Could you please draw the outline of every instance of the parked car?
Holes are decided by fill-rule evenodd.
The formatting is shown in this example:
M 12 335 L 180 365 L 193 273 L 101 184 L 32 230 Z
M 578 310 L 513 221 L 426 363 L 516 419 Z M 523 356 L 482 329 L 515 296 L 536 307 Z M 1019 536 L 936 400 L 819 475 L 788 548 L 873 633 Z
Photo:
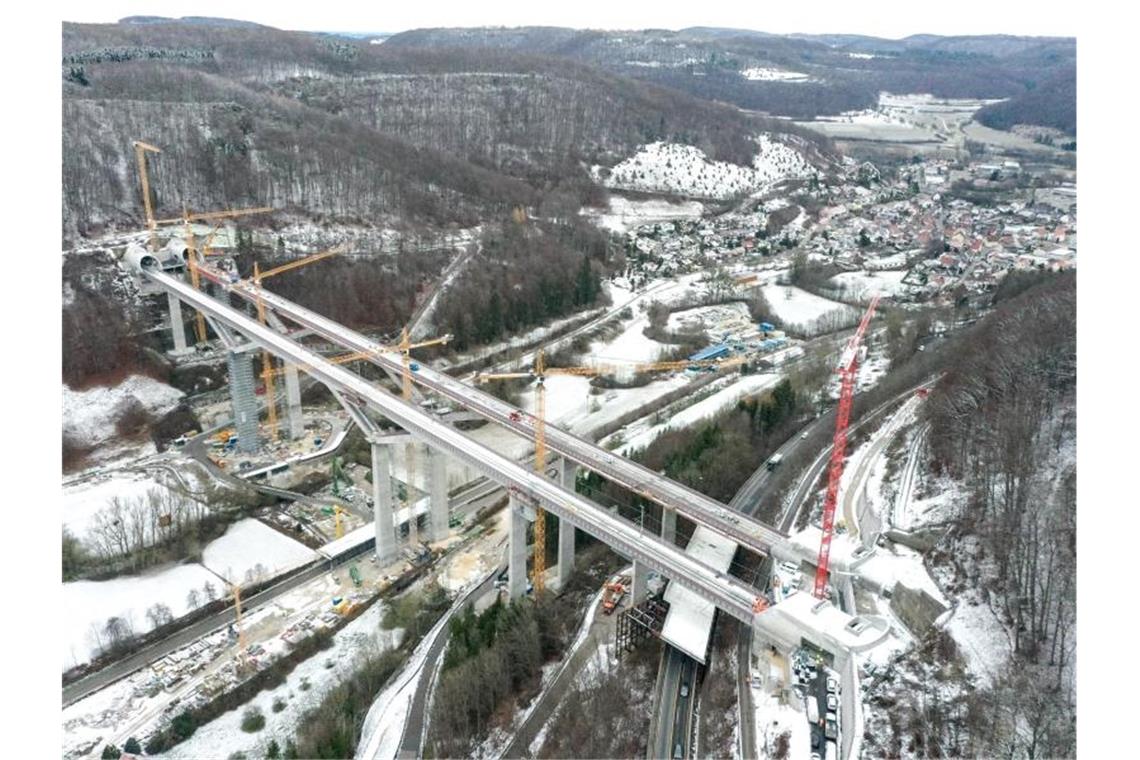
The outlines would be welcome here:
M 829 676 L 826 681 L 826 687 L 828 692 L 837 694 L 839 690 L 839 684 L 837 679 Z

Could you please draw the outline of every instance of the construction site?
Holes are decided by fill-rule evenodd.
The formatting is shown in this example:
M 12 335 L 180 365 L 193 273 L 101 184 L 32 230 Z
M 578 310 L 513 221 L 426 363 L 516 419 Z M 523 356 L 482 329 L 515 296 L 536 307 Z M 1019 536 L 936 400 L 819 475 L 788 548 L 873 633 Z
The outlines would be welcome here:
M 1067 279 L 1030 275 L 1009 288 L 972 286 L 990 271 L 969 256 L 993 244 L 971 239 L 962 203 L 924 196 L 925 185 L 830 152 L 832 146 L 769 125 L 711 138 L 671 112 L 630 117 L 672 135 L 646 145 L 591 138 L 592 150 L 549 148 L 580 158 L 583 186 L 493 176 L 530 152 L 500 147 L 423 186 L 400 184 L 386 164 L 370 187 L 384 213 L 362 213 L 347 200 L 362 168 L 313 146 L 290 148 L 314 163 L 296 176 L 302 202 L 267 178 L 281 168 L 248 146 L 271 133 L 237 104 L 231 126 L 179 145 L 176 131 L 137 129 L 126 151 L 133 210 L 75 226 L 82 240 L 65 252 L 65 319 L 83 382 L 64 381 L 62 748 L 63 757 L 469 757 L 832 758 L 948 756 L 985 746 L 965 717 L 986 699 L 1005 699 L 1011 672 L 1030 659 L 1059 684 L 1072 675 L 1068 579 L 1002 591 L 1007 560 L 968 511 L 986 498 L 995 516 L 1000 481 L 1022 501 L 1046 504 L 1031 529 L 1056 544 L 1017 543 L 1019 569 L 1065 562 L 1069 476 L 1044 478 L 1027 466 L 1010 477 L 999 439 L 1027 463 L 1045 449 L 1051 472 L 1076 474 L 1066 345 L 1046 328 L 1065 319 Z M 329 125 L 366 100 L 347 86 L 336 96 L 298 66 L 243 74 L 264 80 L 264 109 L 282 98 L 329 105 Z M 865 278 L 879 257 L 909 268 L 954 270 L 966 287 L 931 286 L 929 303 L 900 286 L 908 272 Z M 1015 418 L 1005 368 L 986 365 L 1010 340 L 1040 395 Z M 402 50 L 327 38 L 312 60 L 339 59 L 347 71 Z M 889 242 L 919 215 L 897 210 L 911 199 L 922 211 L 948 204 L 922 244 Z M 501 88 L 535 75 L 476 69 L 446 86 Z M 743 81 L 822 82 L 755 60 L 739 74 Z M 225 53 L 157 47 L 142 55 L 226 67 Z M 85 330 L 105 337 L 106 369 L 74 347 Z M 69 66 L 68 87 L 89 87 L 83 67 L 105 62 L 86 53 Z M 660 52 L 625 62 L 643 73 L 697 64 L 660 63 Z M 398 66 L 373 78 L 409 80 L 407 97 L 423 84 Z M 1003 422 L 985 436 L 972 430 L 986 414 Z M 126 304 L 121 324 L 106 318 L 108 302 Z M 827 222 L 871 219 L 855 234 Z M 434 168 L 435 153 L 417 145 L 413 159 Z M 335 193 L 312 179 L 319 174 L 343 183 Z M 752 164 L 722 160 L 738 148 Z M 470 105 L 475 89 L 447 95 Z

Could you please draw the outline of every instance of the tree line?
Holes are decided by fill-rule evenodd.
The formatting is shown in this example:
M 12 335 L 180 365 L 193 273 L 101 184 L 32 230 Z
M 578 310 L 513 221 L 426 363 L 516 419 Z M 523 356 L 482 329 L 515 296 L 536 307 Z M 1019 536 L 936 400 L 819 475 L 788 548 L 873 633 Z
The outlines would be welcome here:
M 448 287 L 434 317 L 438 330 L 453 335 L 451 346 L 458 351 L 494 341 L 502 337 L 600 303 L 603 296 L 600 281 L 603 264 L 571 246 L 558 226 L 509 222 L 488 225 L 484 228 L 479 262 L 468 267 L 463 275 Z
M 1063 272 L 1001 303 L 978 327 L 930 398 L 928 413 L 933 467 L 963 482 L 970 497 L 955 517 L 955 533 L 944 557 L 955 568 L 956 582 L 979 589 L 984 601 L 994 606 L 1012 639 L 1013 659 L 994 687 L 983 695 L 986 710 L 994 717 L 979 734 L 984 753 L 1009 747 L 1028 756 L 1068 756 L 1073 752 L 1075 699 L 1073 671 L 1076 579 L 1075 362 L 1075 275 Z M 976 538 L 980 551 L 967 548 Z

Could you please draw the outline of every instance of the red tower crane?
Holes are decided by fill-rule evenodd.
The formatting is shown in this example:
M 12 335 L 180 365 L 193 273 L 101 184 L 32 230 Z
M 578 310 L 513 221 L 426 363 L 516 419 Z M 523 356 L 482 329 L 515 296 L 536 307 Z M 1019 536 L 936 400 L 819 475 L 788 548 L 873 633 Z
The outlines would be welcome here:
M 829 468 L 829 474 L 822 519 L 822 533 L 813 593 L 816 598 L 825 598 L 829 567 L 830 547 L 833 535 L 834 519 L 840 481 L 844 467 L 847 433 L 859 358 L 860 344 L 877 306 L 880 297 L 876 294 L 872 299 L 856 331 L 845 346 L 839 365 L 840 393 L 835 430 Z

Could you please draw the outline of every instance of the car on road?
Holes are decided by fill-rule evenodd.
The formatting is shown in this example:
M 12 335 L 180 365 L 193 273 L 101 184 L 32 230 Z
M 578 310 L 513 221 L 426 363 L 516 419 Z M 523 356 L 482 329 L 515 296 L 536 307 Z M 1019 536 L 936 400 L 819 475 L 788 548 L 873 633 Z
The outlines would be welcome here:
M 805 431 L 800 436 L 801 440 L 806 440 L 809 436 L 809 432 Z
M 681 760 L 684 756 L 682 745 L 678 741 L 675 745 L 673 753 L 673 758 L 676 760 Z
M 687 698 L 689 694 L 689 688 L 686 683 L 682 683 L 680 690 L 680 696 L 683 698 Z

